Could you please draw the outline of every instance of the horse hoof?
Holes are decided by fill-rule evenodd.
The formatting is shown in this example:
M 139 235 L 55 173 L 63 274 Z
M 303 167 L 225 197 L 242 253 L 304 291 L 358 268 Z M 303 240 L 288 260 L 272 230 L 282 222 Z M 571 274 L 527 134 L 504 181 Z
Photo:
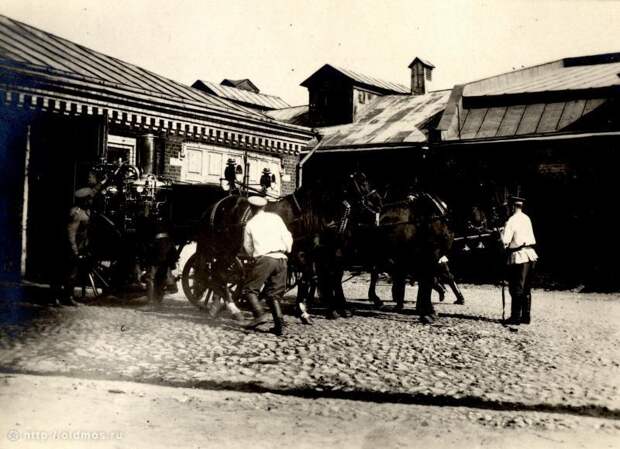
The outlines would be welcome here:
M 421 316 L 420 317 L 420 322 L 423 324 L 432 324 L 434 321 L 432 315 L 423 315 Z
M 302 324 L 307 325 L 311 325 L 313 324 L 311 318 L 309 314 L 305 313 L 300 316 L 300 321 L 301 319 Z
M 240 322 L 244 319 L 242 314 L 240 313 L 234 313 L 230 315 L 230 318 L 235 321 Z
M 396 312 L 400 313 L 400 312 L 404 311 L 404 304 L 396 304 L 398 305 L 394 306 L 393 311 Z
M 334 310 L 331 310 L 326 313 L 326 318 L 329 319 L 337 319 L 342 317 Z
M 345 318 L 350 318 L 354 315 L 352 311 L 348 309 L 340 309 L 342 310 L 338 310 L 338 314 L 341 316 Z
M 454 304 L 459 305 L 464 305 L 465 303 L 464 299 L 457 299 L 454 303 Z

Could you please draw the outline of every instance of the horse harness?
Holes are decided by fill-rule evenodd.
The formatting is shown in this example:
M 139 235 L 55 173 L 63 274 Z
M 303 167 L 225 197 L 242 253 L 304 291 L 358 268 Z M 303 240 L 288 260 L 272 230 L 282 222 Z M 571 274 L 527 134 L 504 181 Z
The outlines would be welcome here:
M 447 205 L 441 200 L 434 195 L 426 192 L 407 195 L 407 199 L 390 203 L 383 205 L 383 211 L 387 208 L 404 205 L 409 207 L 413 205 L 418 201 L 422 199 L 426 199 L 434 206 L 435 212 L 430 218 L 445 218 L 447 215 Z M 419 224 L 421 220 L 405 220 L 389 223 L 381 223 L 377 222 L 377 227 L 390 227 L 407 224 Z

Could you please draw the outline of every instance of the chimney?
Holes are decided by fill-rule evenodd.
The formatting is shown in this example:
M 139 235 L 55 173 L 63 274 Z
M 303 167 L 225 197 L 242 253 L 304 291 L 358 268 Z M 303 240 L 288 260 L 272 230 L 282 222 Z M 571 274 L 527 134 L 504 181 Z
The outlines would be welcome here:
M 436 67 L 430 63 L 420 58 L 416 57 L 408 67 L 411 69 L 411 95 L 421 95 L 427 92 L 427 86 L 432 80 L 432 70 Z

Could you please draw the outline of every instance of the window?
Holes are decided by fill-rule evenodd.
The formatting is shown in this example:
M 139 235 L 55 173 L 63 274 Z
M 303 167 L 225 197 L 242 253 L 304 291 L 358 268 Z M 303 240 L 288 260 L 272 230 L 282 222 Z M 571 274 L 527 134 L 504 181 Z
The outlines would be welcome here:
M 136 139 L 134 138 L 125 137 L 114 135 L 108 135 L 106 154 L 106 160 L 109 162 L 117 162 L 121 160 L 132 165 L 136 165 Z

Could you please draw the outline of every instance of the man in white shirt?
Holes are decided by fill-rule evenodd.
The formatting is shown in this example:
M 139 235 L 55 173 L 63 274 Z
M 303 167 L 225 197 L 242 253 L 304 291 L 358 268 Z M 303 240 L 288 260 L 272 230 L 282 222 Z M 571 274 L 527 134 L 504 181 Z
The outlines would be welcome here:
M 243 241 L 244 251 L 256 260 L 246 280 L 243 293 L 254 311 L 254 320 L 248 324 L 246 328 L 254 328 L 268 320 L 268 316 L 261 307 L 258 296 L 263 286 L 263 294 L 266 298 L 271 310 L 274 322 L 273 332 L 277 335 L 282 335 L 284 323 L 279 301 L 285 293 L 287 274 L 287 253 L 291 252 L 293 240 L 292 236 L 282 219 L 276 214 L 264 211 L 267 201 L 264 197 L 252 196 L 248 200 L 254 214 L 245 226 Z
M 530 314 L 531 304 L 531 279 L 538 257 L 534 247 L 536 242 L 530 218 L 522 211 L 524 202 L 524 198 L 514 197 L 510 199 L 513 206 L 513 214 L 506 223 L 501 236 L 504 247 L 509 251 L 508 268 L 509 289 L 511 297 L 511 315 L 508 320 L 507 324 L 529 324 L 531 318 Z

